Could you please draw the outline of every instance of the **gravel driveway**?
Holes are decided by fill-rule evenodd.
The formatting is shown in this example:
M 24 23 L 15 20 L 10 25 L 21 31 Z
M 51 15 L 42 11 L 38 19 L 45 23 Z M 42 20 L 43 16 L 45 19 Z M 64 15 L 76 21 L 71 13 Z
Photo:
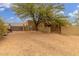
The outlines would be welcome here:
M 1 40 L 0 43 L 0 55 L 14 56 L 18 55 L 17 56 L 23 55 L 21 56 L 27 55 L 25 56 L 30 55 L 28 56 L 33 55 L 43 55 L 41 56 L 48 55 L 79 55 L 79 36 L 74 36 L 70 35 L 72 36 L 64 35 L 55 34 L 51 34 L 47 33 L 49 34 L 37 32 L 31 31 L 30 32 L 28 31 L 25 32 L 21 31 L 16 31 L 18 32 L 14 32 L 7 34 L 9 35 L 4 38 L 6 39 Z

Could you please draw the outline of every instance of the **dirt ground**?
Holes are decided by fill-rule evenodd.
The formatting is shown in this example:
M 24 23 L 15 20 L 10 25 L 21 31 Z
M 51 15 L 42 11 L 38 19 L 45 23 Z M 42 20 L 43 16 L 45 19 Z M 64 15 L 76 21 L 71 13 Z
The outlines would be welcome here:
M 17 32 L 13 32 L 8 34 L 9 35 L 4 38 L 6 39 L 0 40 L 0 55 L 13 56 L 21 56 L 19 55 L 26 56 L 32 56 L 30 55 L 35 56 L 35 55 L 39 56 L 37 55 L 46 56 L 54 56 L 57 55 L 55 56 L 62 55 L 62 56 L 65 55 L 63 56 L 70 55 L 79 55 L 79 36 L 67 35 L 62 35 L 51 33 L 53 34 L 47 33 L 49 34 L 37 32 L 31 31 L 30 32 L 28 31 L 24 32 L 18 31 Z

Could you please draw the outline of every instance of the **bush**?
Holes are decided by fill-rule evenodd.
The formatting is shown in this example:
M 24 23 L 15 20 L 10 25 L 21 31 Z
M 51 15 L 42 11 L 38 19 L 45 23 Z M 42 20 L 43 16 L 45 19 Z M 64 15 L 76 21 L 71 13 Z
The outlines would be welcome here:
M 7 27 L 6 27 L 4 22 L 0 19 L 0 40 L 5 34 L 6 32 L 7 34 Z

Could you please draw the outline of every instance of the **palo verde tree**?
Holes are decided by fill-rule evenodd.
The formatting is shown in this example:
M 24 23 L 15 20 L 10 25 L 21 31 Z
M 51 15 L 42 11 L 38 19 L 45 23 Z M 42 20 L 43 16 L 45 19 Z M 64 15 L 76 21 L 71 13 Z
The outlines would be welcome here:
M 15 7 L 13 8 L 16 12 L 17 14 L 18 15 L 22 18 L 26 18 L 27 16 L 32 18 L 33 21 L 35 25 L 36 30 L 38 30 L 38 28 L 37 28 L 39 23 L 40 23 L 41 20 L 47 19 L 46 15 L 47 15 L 53 12 L 51 10 L 54 8 L 55 9 L 52 4 L 51 8 L 49 3 L 48 5 L 47 3 L 47 6 L 43 4 L 33 4 L 29 3 L 31 4 L 14 4 Z M 50 15 L 48 16 L 52 17 Z M 15 5 L 16 5 L 17 6 L 15 6 Z
M 61 23 L 64 21 L 60 20 L 62 21 L 58 20 L 61 19 L 61 16 L 58 17 L 58 15 L 56 15 L 57 13 L 64 9 L 62 4 L 36 4 L 28 3 L 30 4 L 25 3 L 23 4 L 19 3 L 21 4 L 13 4 L 13 9 L 16 13 L 16 14 L 22 18 L 24 18 L 28 17 L 32 18 L 33 22 L 35 26 L 35 30 L 38 30 L 38 26 L 41 22 L 45 24 L 52 24 L 50 25 L 55 24 L 53 25 L 62 24 L 60 23 L 64 24 L 65 23 Z M 62 17 L 63 17 L 63 16 L 62 15 Z

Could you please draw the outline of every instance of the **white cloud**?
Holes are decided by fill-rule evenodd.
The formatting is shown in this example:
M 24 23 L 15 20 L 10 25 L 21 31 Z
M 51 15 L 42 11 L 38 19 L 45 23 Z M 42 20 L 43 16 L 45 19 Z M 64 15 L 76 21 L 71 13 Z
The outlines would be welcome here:
M 78 10 L 75 10 L 67 15 L 71 16 L 69 17 L 75 17 L 78 12 Z
M 10 4 L 4 4 L 4 7 L 9 8 L 10 8 Z
M 67 14 L 71 17 L 75 16 L 72 14 L 74 13 L 72 13 Z
M 2 3 L 1 5 L 0 3 L 0 7 L 3 7 Z
M 64 11 L 61 11 L 55 14 L 60 14 L 64 15 Z
M 9 17 L 7 20 L 7 22 L 11 23 L 15 23 L 14 19 L 15 21 L 15 17 L 11 16 L 13 17 Z
M 64 11 L 61 11 L 58 13 L 63 14 L 64 14 Z
M 11 3 L 2 3 L 1 2 L 0 7 L 9 8 L 11 7 Z
M 72 14 L 77 14 L 78 12 L 78 10 L 76 10 L 72 12 L 74 13 Z
M 0 11 L 4 11 L 6 8 L 10 8 L 11 6 L 11 4 L 9 3 L 1 3 L 0 6 Z
M 4 8 L 0 8 L 0 11 L 4 11 L 6 9 Z
M 10 17 L 9 19 L 14 19 L 14 17 Z
M 79 8 L 79 5 L 77 5 L 77 8 Z

